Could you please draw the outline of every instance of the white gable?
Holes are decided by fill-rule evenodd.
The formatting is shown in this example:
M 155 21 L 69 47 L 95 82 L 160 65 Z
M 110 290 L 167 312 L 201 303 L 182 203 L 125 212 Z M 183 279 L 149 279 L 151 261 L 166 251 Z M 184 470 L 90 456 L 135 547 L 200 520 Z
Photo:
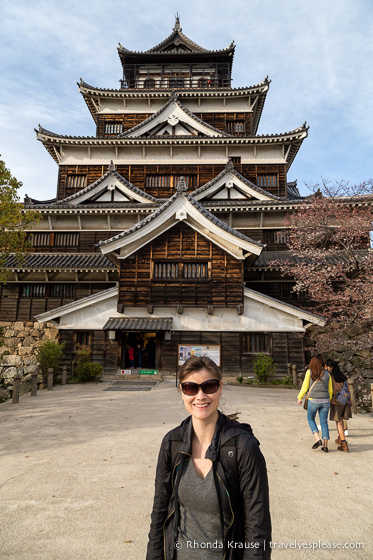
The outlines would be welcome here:
M 225 137 L 226 134 L 204 123 L 195 117 L 178 102 L 173 100 L 168 102 L 158 114 L 147 119 L 141 124 L 121 135 L 121 137 L 137 138 L 145 135 L 156 136 L 170 135 L 171 136 L 188 136 L 195 137 L 199 134 L 211 137 Z
M 178 221 L 183 221 L 202 235 L 239 260 L 243 260 L 250 255 L 259 255 L 263 248 L 261 244 L 256 243 L 244 236 L 237 235 L 237 232 L 212 216 L 214 220 L 208 219 L 210 214 L 204 209 L 193 204 L 193 199 L 188 195 L 177 194 L 170 204 L 169 202 L 139 223 L 129 231 L 114 237 L 110 240 L 100 243 L 100 248 L 103 254 L 115 252 L 118 259 L 124 259 L 175 225 Z
M 227 169 L 226 171 L 222 173 L 220 178 L 215 181 L 213 180 L 208 184 L 198 189 L 193 193 L 190 194 L 198 201 L 205 199 L 213 199 L 226 200 L 230 199 L 239 200 L 272 200 L 277 197 L 272 196 L 254 185 L 250 186 L 250 182 L 242 179 L 235 173 Z
M 142 196 L 140 189 L 134 187 L 133 190 L 123 182 L 113 173 L 110 173 L 101 180 L 97 181 L 79 193 L 64 200 L 69 202 L 69 204 L 76 205 L 92 202 L 134 202 L 149 203 L 149 197 Z

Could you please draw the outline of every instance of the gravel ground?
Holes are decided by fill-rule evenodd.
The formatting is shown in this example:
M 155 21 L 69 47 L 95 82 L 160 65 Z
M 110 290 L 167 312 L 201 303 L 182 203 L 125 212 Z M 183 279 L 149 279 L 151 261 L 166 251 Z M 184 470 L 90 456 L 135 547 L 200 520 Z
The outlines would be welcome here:
M 40 391 L 36 399 L 24 394 L 17 406 L 9 402 L 0 405 L 0 560 L 144 560 L 153 496 L 155 468 L 160 443 L 164 434 L 183 420 L 186 414 L 179 403 L 180 398 L 173 383 L 164 381 L 149 391 L 105 391 L 109 383 L 56 387 L 52 392 Z M 225 386 L 225 413 L 241 411 L 240 420 L 251 423 L 267 462 L 269 476 L 273 530 L 272 559 L 277 560 L 308 559 L 369 560 L 373 558 L 372 468 L 373 462 L 373 414 L 358 415 L 349 422 L 349 454 L 337 452 L 335 423 L 330 423 L 331 439 L 329 454 L 311 448 L 313 439 L 306 420 L 306 412 L 296 404 L 296 390 L 260 389 L 242 386 Z M 338 543 L 349 543 L 349 548 L 334 548 Z M 364 548 L 357 548 L 356 543 L 363 543 Z

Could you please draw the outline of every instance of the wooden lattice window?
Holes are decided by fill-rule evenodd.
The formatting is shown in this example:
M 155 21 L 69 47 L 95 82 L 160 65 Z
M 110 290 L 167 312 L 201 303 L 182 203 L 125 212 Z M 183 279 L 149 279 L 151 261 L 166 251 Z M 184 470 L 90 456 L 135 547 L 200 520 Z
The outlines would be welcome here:
M 179 279 L 179 263 L 163 262 L 154 263 L 154 279 Z
M 274 240 L 275 244 L 281 245 L 285 245 L 288 243 L 289 239 L 289 234 L 288 230 L 280 230 L 274 232 Z
M 246 353 L 257 354 L 261 353 L 270 354 L 272 350 L 272 338 L 270 334 L 256 333 L 252 333 L 248 334 L 243 334 L 243 352 Z
M 42 298 L 46 297 L 46 291 L 47 285 L 45 284 L 25 284 L 20 287 L 20 297 L 25 298 Z
M 199 77 L 198 83 L 198 87 L 202 88 L 206 88 L 209 87 L 209 79 L 207 78 L 202 78 L 204 77 L 200 78 Z
M 62 247 L 77 247 L 79 240 L 79 233 L 51 233 L 39 232 L 31 234 L 31 240 L 32 246 L 37 247 L 51 247 L 55 246 Z
M 92 341 L 92 332 L 88 331 L 78 331 L 76 334 L 76 344 L 78 344 L 82 346 L 90 346 Z
M 188 279 L 192 279 L 196 280 L 203 279 L 208 279 L 208 263 L 203 263 L 196 262 L 192 263 L 183 263 L 183 278 Z
M 226 132 L 230 134 L 243 134 L 245 131 L 245 122 L 242 120 L 232 120 L 226 122 Z
M 209 268 L 207 262 L 155 262 L 154 265 L 153 280 L 177 280 L 182 279 L 199 281 L 197 280 L 205 280 L 209 278 Z
M 73 189 L 77 189 L 76 190 L 85 188 L 87 184 L 87 176 L 84 174 L 71 174 L 67 175 L 67 188 Z
M 119 134 L 123 132 L 123 123 L 115 122 L 108 122 L 106 123 L 105 124 L 105 134 Z
M 51 284 L 50 287 L 50 297 L 63 298 L 70 298 L 70 299 L 74 298 L 75 294 L 75 285 L 71 284 Z
M 233 164 L 233 165 L 240 164 L 241 164 L 241 156 L 231 156 L 231 158 L 230 158 Z
M 257 186 L 264 189 L 273 188 L 277 188 L 278 184 L 278 178 L 277 174 L 258 174 L 257 177 Z
M 181 177 L 184 177 L 186 184 L 187 188 L 197 188 L 197 175 L 185 175 L 181 174 L 175 175 L 157 174 L 147 175 L 145 183 L 146 188 L 172 188 L 176 189 L 177 184 Z

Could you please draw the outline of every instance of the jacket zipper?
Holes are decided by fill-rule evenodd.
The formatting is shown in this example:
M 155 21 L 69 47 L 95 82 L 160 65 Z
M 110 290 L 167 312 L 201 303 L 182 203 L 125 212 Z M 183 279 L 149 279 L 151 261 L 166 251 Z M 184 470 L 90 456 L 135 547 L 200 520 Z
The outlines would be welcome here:
M 163 527 L 164 548 L 164 556 L 165 560 L 166 560 L 165 537 L 165 526 L 169 518 L 175 513 L 175 509 L 173 509 L 173 511 L 169 514 L 164 522 Z M 177 468 L 181 461 L 180 461 L 174 466 L 172 474 L 172 489 L 174 489 L 174 476 L 176 468 Z M 191 455 L 184 452 L 180 452 L 190 456 L 192 456 Z
M 227 536 L 230 529 L 234 522 L 234 513 L 231 504 L 230 496 L 219 474 L 220 473 L 216 473 L 222 485 L 226 492 L 228 497 L 229 505 L 232 515 L 232 520 L 229 526 L 228 527 L 225 535 Z M 223 560 L 225 560 L 227 551 L 226 548 L 224 552 Z M 226 544 L 224 543 L 223 543 L 224 545 Z

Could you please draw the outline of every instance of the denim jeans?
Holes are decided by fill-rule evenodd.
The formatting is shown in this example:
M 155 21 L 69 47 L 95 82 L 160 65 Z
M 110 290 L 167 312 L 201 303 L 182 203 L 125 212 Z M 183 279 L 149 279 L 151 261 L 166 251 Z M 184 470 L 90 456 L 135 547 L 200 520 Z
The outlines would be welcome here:
M 328 417 L 328 413 L 330 406 L 330 402 L 326 403 L 314 403 L 308 398 L 307 419 L 312 432 L 317 434 L 318 430 L 315 420 L 316 415 L 318 410 L 319 414 L 319 417 L 322 430 L 322 439 L 329 440 Z

